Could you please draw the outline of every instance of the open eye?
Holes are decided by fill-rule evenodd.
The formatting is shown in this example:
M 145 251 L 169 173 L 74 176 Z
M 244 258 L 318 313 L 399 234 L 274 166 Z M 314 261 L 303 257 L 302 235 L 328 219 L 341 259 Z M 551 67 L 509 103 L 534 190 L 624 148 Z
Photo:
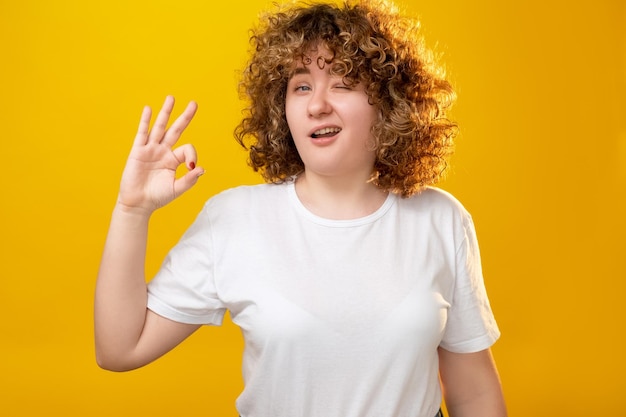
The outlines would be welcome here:
M 309 91 L 312 89 L 307 85 L 305 84 L 295 85 L 294 90 L 296 92 L 302 92 Z

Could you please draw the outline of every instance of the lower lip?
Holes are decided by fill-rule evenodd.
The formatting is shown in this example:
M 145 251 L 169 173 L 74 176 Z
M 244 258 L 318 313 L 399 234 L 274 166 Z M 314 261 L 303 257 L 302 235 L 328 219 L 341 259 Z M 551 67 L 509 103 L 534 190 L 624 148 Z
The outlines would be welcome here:
M 338 137 L 338 133 L 336 135 L 328 137 L 318 138 L 311 138 L 312 143 L 319 146 L 323 146 L 328 145 L 335 141 Z

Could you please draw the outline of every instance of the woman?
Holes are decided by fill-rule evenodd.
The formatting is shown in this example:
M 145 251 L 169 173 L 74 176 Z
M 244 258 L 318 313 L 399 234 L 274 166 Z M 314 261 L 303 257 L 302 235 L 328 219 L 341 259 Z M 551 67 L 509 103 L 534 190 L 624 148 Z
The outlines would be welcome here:
M 292 6 L 267 15 L 252 36 L 253 52 L 240 86 L 250 105 L 235 134 L 239 142 L 250 150 L 250 165 L 262 174 L 268 184 L 237 187 L 211 198 L 178 244 L 171 250 L 156 277 L 145 284 L 144 263 L 150 214 L 192 187 L 203 173 L 191 144 L 173 148 L 195 114 L 196 104 L 192 102 L 167 130 L 175 101 L 169 96 L 150 130 L 151 110 L 146 107 L 123 175 L 98 278 L 95 305 L 97 360 L 101 367 L 118 371 L 139 368 L 166 353 L 204 324 L 219 325 L 226 309 L 243 332 L 245 344 L 243 363 L 245 386 L 236 407 L 243 417 L 311 416 L 364 417 L 384 416 L 429 417 L 441 415 L 442 387 L 449 413 L 454 417 L 507 415 L 498 376 L 489 348 L 500 337 L 483 284 L 478 248 L 470 215 L 454 197 L 433 187 L 441 177 L 451 153 L 456 126 L 444 116 L 455 95 L 420 39 L 416 22 L 399 15 L 387 4 L 364 2 L 339 6 L 323 4 Z M 174 173 L 184 163 L 190 171 L 178 180 Z

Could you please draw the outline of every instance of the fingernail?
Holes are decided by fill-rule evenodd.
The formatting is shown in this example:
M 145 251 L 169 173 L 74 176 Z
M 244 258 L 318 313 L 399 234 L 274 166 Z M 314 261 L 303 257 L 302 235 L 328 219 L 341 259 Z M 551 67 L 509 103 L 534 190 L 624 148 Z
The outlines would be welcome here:
M 195 167 L 196 166 L 194 162 L 193 161 L 189 163 L 189 166 L 190 170 L 193 170 Z

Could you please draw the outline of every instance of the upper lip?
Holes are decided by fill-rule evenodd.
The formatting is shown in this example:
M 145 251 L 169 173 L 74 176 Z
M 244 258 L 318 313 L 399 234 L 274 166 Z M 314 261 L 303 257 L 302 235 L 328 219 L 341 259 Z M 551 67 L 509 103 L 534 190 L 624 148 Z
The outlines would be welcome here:
M 309 136 L 311 137 L 315 135 L 315 133 L 320 131 L 324 129 L 336 129 L 340 130 L 342 129 L 338 126 L 334 125 L 323 125 L 315 127 L 311 131 L 310 129 Z

